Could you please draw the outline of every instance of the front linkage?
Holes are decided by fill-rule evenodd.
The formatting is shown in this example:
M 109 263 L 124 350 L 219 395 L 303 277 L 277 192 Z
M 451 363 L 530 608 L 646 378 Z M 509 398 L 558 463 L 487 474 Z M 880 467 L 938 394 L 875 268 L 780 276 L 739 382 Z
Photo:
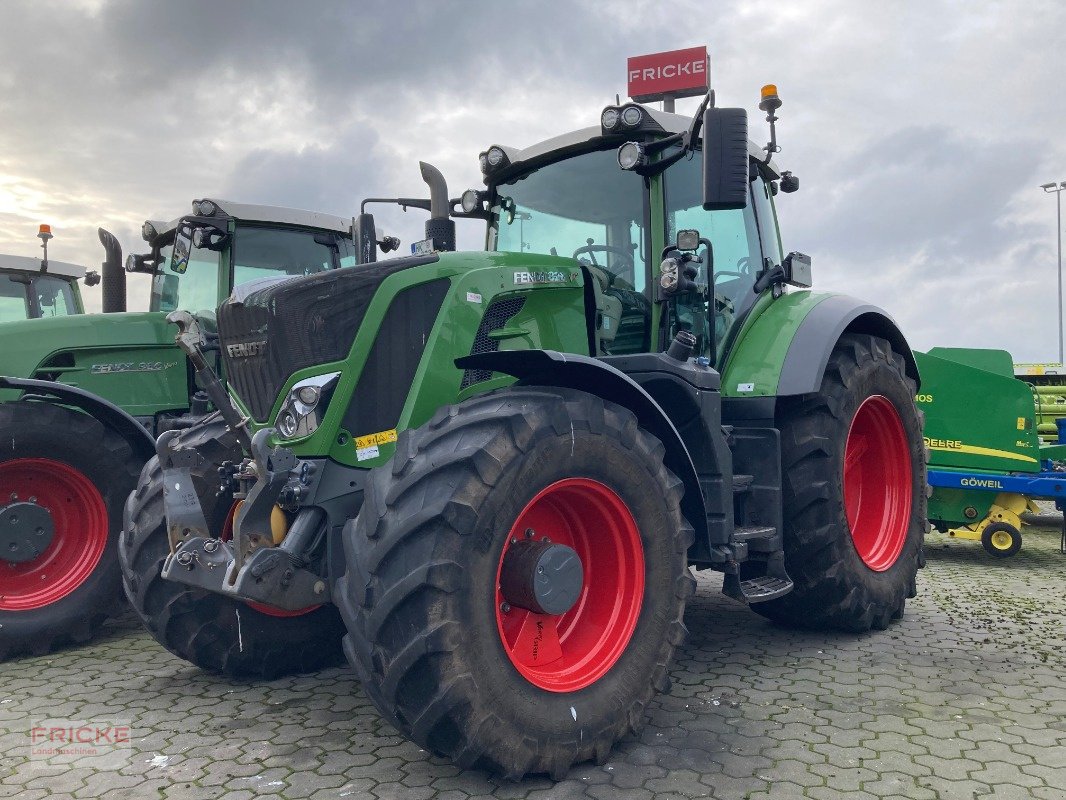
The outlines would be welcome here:
M 301 499 L 314 495 L 321 472 L 316 462 L 299 460 L 289 448 L 269 445 L 275 429 L 260 429 L 248 440 L 247 421 L 233 408 L 217 375 L 209 367 L 201 349 L 203 338 L 195 319 L 180 311 L 167 318 L 179 326 L 176 342 L 189 357 L 201 381 L 227 423 L 251 455 L 237 464 L 227 461 L 217 468 L 220 478 L 219 495 L 232 497 L 233 503 L 221 537 L 214 536 L 202 508 L 193 477 L 194 468 L 203 465 L 203 456 L 193 447 L 182 446 L 179 431 L 165 432 L 157 441 L 156 449 L 163 475 L 163 498 L 170 552 L 161 571 L 164 579 L 291 612 L 330 601 L 328 582 L 310 568 L 312 551 L 320 541 L 325 514 L 320 507 L 301 508 Z M 278 519 L 277 507 L 297 514 L 290 527 Z

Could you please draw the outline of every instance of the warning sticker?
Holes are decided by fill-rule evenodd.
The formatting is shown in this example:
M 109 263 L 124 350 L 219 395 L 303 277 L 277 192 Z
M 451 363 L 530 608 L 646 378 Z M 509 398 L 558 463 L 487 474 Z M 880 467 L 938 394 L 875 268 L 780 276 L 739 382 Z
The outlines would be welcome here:
M 389 443 L 393 443 L 397 441 L 397 431 L 394 429 L 357 437 L 354 441 L 357 450 L 359 450 Z
M 379 455 L 379 448 L 375 445 L 356 449 L 357 461 L 362 461 L 378 457 Z

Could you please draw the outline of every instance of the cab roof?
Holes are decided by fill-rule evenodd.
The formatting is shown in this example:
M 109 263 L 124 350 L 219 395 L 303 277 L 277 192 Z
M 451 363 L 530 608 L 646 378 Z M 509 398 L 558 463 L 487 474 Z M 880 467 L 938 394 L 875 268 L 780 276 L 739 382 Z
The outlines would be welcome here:
M 0 270 L 11 270 L 20 272 L 41 274 L 41 259 L 34 257 L 0 254 Z M 83 278 L 86 273 L 86 268 L 75 264 L 49 259 L 47 269 L 43 274 L 49 274 L 74 278 Z
M 322 213 L 284 207 L 242 203 L 212 197 L 203 199 L 212 201 L 219 210 L 219 215 L 231 217 L 243 221 L 297 226 L 327 230 L 347 234 L 351 231 L 352 219 Z M 151 221 L 160 233 L 167 233 L 175 230 L 181 219 L 192 214 L 185 214 L 164 224 Z
M 565 133 L 523 148 L 499 145 L 504 150 L 510 163 L 505 173 L 511 175 L 522 163 L 538 161 L 557 151 L 576 150 L 600 140 L 604 142 L 622 140 L 618 134 L 604 135 L 600 126 L 596 125 Z M 691 115 L 664 112 L 641 105 L 642 109 L 668 134 L 681 133 L 688 130 L 692 120 Z M 749 139 L 748 144 L 749 156 L 761 161 L 765 159 L 766 153 L 764 149 Z M 780 169 L 772 158 L 768 165 L 773 174 L 780 175 Z

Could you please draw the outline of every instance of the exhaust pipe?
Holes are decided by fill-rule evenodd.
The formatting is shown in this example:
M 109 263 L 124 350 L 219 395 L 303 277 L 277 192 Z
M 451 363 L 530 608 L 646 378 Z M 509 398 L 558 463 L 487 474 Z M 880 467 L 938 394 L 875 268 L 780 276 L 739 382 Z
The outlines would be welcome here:
M 98 228 L 99 239 L 105 250 L 105 260 L 101 263 L 102 283 L 102 309 L 104 313 L 126 312 L 126 275 L 123 265 L 121 245 L 113 234 L 102 228 Z
M 435 167 L 425 162 L 419 162 L 422 177 L 430 189 L 430 217 L 425 224 L 425 234 L 427 239 L 431 239 L 435 250 L 444 251 L 455 251 L 455 222 L 450 217 L 450 202 L 446 182 L 440 171 Z

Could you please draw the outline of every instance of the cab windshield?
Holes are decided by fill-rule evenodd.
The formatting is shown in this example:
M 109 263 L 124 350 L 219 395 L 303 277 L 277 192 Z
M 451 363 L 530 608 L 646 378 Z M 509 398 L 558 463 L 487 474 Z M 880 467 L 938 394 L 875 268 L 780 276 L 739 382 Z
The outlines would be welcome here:
M 490 248 L 501 252 L 534 253 L 574 258 L 586 266 L 604 294 L 615 297 L 622 306 L 619 328 L 610 351 L 615 354 L 646 351 L 649 347 L 651 307 L 645 295 L 645 262 L 647 249 L 646 198 L 642 177 L 619 168 L 614 149 L 586 153 L 545 166 L 510 183 L 497 186 L 490 235 Z
M 210 317 L 221 300 L 236 285 L 267 277 L 303 276 L 342 266 L 355 264 L 355 252 L 350 239 L 338 233 L 237 224 L 230 245 L 220 251 L 190 246 L 188 261 L 182 273 L 174 272 L 171 267 L 171 245 L 163 249 L 160 271 L 153 278 L 152 309 L 167 312 L 179 309 Z M 232 284 L 220 292 L 219 282 L 224 264 L 222 259 L 232 259 Z
M 33 318 L 63 316 L 80 313 L 71 281 L 45 274 L 35 275 L 0 273 L 0 322 L 23 320 Z

